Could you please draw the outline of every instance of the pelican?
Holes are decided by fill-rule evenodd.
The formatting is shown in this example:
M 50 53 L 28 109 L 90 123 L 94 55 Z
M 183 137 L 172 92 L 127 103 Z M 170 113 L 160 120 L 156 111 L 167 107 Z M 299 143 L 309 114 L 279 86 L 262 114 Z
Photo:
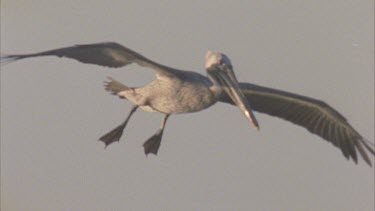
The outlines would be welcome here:
M 43 56 L 54 56 L 71 58 L 85 63 L 116 68 L 125 66 L 133 63 L 154 70 L 156 75 L 155 80 L 143 87 L 129 87 L 110 77 L 105 82 L 105 89 L 118 97 L 128 100 L 134 104 L 126 118 L 122 123 L 99 139 L 107 146 L 119 140 L 131 116 L 139 107 L 148 112 L 158 112 L 164 114 L 161 126 L 143 145 L 146 156 L 150 153 L 157 154 L 168 117 L 173 114 L 197 112 L 207 108 L 218 102 L 222 102 L 238 106 L 244 115 L 253 126 L 259 130 L 259 125 L 252 110 L 284 119 L 305 128 L 312 133 L 321 137 L 340 149 L 345 157 L 357 163 L 357 151 L 367 164 L 371 167 L 371 160 L 367 153 L 375 154 L 374 145 L 363 137 L 349 124 L 344 116 L 324 102 L 316 99 L 288 92 L 247 83 L 239 83 L 234 73 L 232 64 L 228 56 L 222 53 L 208 51 L 205 60 L 205 68 L 207 72 L 207 77 L 195 72 L 176 69 L 155 62 L 132 50 L 114 42 L 92 44 L 78 45 L 29 54 L 2 55 L 0 60 L 3 64 L 27 58 Z

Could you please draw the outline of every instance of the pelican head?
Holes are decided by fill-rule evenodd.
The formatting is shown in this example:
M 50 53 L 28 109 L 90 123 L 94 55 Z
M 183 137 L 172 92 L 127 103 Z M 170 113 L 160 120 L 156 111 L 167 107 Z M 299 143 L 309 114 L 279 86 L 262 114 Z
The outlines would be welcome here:
M 210 79 L 216 86 L 220 86 L 229 96 L 241 110 L 253 126 L 257 129 L 259 129 L 258 123 L 252 111 L 250 104 L 244 96 L 239 86 L 239 84 L 234 73 L 232 64 L 228 56 L 222 53 L 216 52 L 208 51 L 206 55 L 205 67 Z

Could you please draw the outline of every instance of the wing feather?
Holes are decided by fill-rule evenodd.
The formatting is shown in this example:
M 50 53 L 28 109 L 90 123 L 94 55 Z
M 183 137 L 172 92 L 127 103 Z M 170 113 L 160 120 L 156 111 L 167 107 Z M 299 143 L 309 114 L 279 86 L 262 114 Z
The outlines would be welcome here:
M 156 74 L 172 76 L 180 70 L 177 70 L 157 63 L 132 50 L 114 42 L 105 42 L 101 43 L 98 43 L 81 45 L 77 45 L 69 47 L 55 49 L 41 52 L 37 53 L 28 54 L 8 55 L 0 55 L 0 63 L 5 64 L 22 59 L 34 57 L 45 56 L 51 56 L 64 57 L 74 59 L 83 63 L 92 64 L 116 68 L 125 66 L 132 63 L 135 63 L 141 66 L 151 68 L 158 72 Z
M 347 122 L 346 118 L 337 111 L 322 101 L 315 99 L 275 89 L 268 88 L 248 83 L 240 83 L 240 88 L 254 110 L 263 113 L 278 117 L 303 127 L 310 131 L 310 132 L 319 136 L 341 149 L 342 153 L 348 159 L 352 159 L 356 164 L 358 160 L 356 151 L 358 151 L 367 164 L 371 166 L 371 160 L 367 154 L 367 152 L 375 155 L 373 147 L 370 142 L 366 140 Z M 224 93 L 221 97 L 220 101 L 232 104 L 234 104 L 232 100 Z

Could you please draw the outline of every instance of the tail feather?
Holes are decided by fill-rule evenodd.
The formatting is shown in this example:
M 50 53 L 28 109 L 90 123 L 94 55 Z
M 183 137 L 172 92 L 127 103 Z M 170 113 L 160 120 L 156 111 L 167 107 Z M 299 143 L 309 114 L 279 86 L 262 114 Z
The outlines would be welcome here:
M 110 77 L 108 77 L 108 80 L 110 81 L 105 81 L 104 84 L 105 90 L 110 92 L 112 94 L 116 95 L 120 92 L 125 91 L 130 89 L 130 88 L 123 84 L 117 81 Z

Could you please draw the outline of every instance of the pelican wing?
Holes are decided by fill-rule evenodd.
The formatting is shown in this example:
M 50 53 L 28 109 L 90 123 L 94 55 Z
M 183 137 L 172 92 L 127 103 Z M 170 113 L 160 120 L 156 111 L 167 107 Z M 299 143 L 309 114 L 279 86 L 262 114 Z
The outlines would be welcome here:
M 240 83 L 240 88 L 254 110 L 263 113 L 278 117 L 303 127 L 315 134 L 330 142 L 337 147 L 340 148 L 343 154 L 347 159 L 352 158 L 356 164 L 357 162 L 357 150 L 366 162 L 371 166 L 371 161 L 365 150 L 366 148 L 371 154 L 375 155 L 374 149 L 370 145 L 371 143 L 364 139 L 347 121 L 341 114 L 327 104 L 322 101 L 307 97 L 279 90 L 264 87 L 247 83 Z M 232 104 L 234 103 L 227 94 L 223 94 L 220 101 Z
M 103 43 L 99 43 L 80 45 L 50 50 L 42 52 L 30 54 L 8 55 L 0 55 L 0 63 L 4 64 L 22 59 L 34 57 L 45 56 L 52 56 L 65 57 L 77 60 L 84 63 L 100 65 L 101 66 L 113 67 L 116 68 L 128 65 L 128 64 L 135 63 L 141 66 L 151 68 L 157 71 L 158 74 L 167 75 L 173 75 L 177 70 L 157 63 L 149 59 L 134 51 L 119 44 L 112 42 L 107 42 Z

